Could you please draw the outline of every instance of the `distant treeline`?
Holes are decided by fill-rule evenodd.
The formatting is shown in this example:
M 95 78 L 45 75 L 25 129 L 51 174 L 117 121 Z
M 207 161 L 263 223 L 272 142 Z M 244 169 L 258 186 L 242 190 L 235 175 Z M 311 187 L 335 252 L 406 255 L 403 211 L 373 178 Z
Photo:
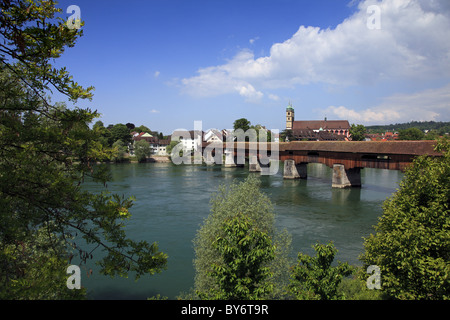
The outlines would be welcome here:
M 438 132 L 438 133 L 442 135 L 446 133 L 450 133 L 450 122 L 420 121 L 422 122 L 416 121 L 405 123 L 401 123 L 386 125 L 380 125 L 366 126 L 368 133 L 382 133 L 387 131 L 396 132 L 407 129 L 412 128 L 417 128 L 422 131 L 429 130 L 434 130 Z

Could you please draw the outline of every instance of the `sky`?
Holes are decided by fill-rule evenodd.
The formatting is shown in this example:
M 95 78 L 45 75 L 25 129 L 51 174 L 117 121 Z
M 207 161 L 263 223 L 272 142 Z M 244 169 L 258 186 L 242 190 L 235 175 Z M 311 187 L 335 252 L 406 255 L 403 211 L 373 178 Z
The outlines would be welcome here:
M 446 0 L 257 0 L 131 0 L 127 1 L 105 0 L 64 0 L 57 3 L 65 20 L 75 12 L 66 12 L 70 5 L 78 5 L 84 25 L 84 35 L 55 62 L 55 66 L 65 66 L 80 85 L 95 87 L 93 101 L 78 101 L 77 106 L 88 107 L 99 112 L 104 125 L 130 122 L 137 126 L 144 125 L 155 131 L 171 134 L 176 129 L 194 129 L 194 121 L 201 121 L 202 129 L 232 129 L 235 119 L 246 118 L 254 125 L 260 124 L 269 129 L 285 130 L 285 110 L 290 102 L 295 108 L 295 120 L 347 120 L 351 123 L 367 125 L 402 123 L 412 121 L 450 121 L 450 1 Z

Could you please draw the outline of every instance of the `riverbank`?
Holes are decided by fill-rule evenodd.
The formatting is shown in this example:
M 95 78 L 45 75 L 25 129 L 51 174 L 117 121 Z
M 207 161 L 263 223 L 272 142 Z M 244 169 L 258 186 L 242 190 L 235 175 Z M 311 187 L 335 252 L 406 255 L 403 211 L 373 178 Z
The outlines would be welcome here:
M 169 156 L 162 156 L 152 155 L 148 157 L 147 156 L 146 161 L 141 161 L 140 163 L 169 163 L 171 162 L 171 160 Z M 139 163 L 138 159 L 134 156 L 127 156 L 120 162 L 125 163 Z
M 148 157 L 146 162 L 155 163 L 167 163 L 171 162 L 171 160 L 169 156 L 152 156 Z

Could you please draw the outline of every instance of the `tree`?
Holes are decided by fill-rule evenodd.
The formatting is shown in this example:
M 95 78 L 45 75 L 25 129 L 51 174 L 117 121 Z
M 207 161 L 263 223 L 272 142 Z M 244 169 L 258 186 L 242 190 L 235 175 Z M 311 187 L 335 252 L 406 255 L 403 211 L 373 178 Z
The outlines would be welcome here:
M 135 127 L 134 130 L 139 133 L 144 132 L 150 133 L 151 130 L 147 127 L 143 125 L 142 125 L 138 127 Z
M 70 101 L 75 102 L 79 99 L 92 99 L 93 87 L 84 88 L 73 80 L 73 78 L 65 68 L 56 68 L 52 66 L 51 61 L 60 57 L 67 47 L 73 47 L 79 37 L 83 36 L 83 29 L 68 28 L 63 18 L 55 16 L 63 10 L 56 8 L 56 1 L 42 1 L 12 0 L 0 2 L 0 12 L 0 34 L 3 40 L 0 44 L 0 59 L 2 65 L 19 77 L 35 94 L 42 98 L 44 97 L 44 92 L 50 92 L 54 89 L 68 97 Z M 81 26 L 85 25 L 81 21 Z
M 400 130 L 399 131 L 398 139 L 401 140 L 420 140 L 424 139 L 425 135 L 423 131 L 417 128 L 413 127 L 414 128 L 411 128 Z
M 129 130 L 130 131 L 134 129 L 135 127 L 136 126 L 132 123 L 126 123 L 126 126 Z
M 352 124 L 350 129 L 349 130 L 349 131 L 352 141 L 364 141 L 365 139 L 365 135 L 367 131 L 364 125 L 358 124 L 359 125 Z
M 338 287 L 338 294 L 346 300 L 383 300 L 387 298 L 384 295 L 382 290 L 377 290 L 367 288 L 367 279 L 361 279 L 357 274 L 364 274 L 364 277 L 368 277 L 366 271 L 361 269 L 363 268 L 355 267 L 355 271 L 353 275 L 342 280 Z
M 112 160 L 116 162 L 118 162 L 123 161 L 128 150 L 127 146 L 124 144 L 122 140 L 117 140 L 113 145 L 113 153 Z
M 256 132 L 256 137 L 259 142 L 261 138 L 260 137 L 260 131 L 265 131 L 265 139 L 263 138 L 266 142 L 271 142 L 272 136 L 272 132 L 269 130 L 265 129 L 262 125 L 258 124 L 256 125 L 252 125 L 251 124 L 250 129 L 254 129 Z
M 110 138 L 112 142 L 114 142 L 118 140 L 120 140 L 126 144 L 130 143 L 132 140 L 132 138 L 130 134 L 130 131 L 126 125 L 120 123 L 113 126 L 110 131 L 111 132 L 111 136 Z
M 212 275 L 214 271 L 213 264 L 224 265 L 224 258 L 213 244 L 217 236 L 223 234 L 224 223 L 237 216 L 244 217 L 252 222 L 253 227 L 271 237 L 275 248 L 275 258 L 262 268 L 268 266 L 274 275 L 259 284 L 263 286 L 273 284 L 273 291 L 264 298 L 280 299 L 286 297 L 286 288 L 289 282 L 289 267 L 292 262 L 289 256 L 291 239 L 287 231 L 278 231 L 275 226 L 275 217 L 272 204 L 267 196 L 259 190 L 260 182 L 256 177 L 250 175 L 245 181 L 232 183 L 228 186 L 224 185 L 220 186 L 218 191 L 211 198 L 211 213 L 197 232 L 194 242 L 194 248 L 195 254 L 194 265 L 196 272 L 194 290 L 204 298 L 214 298 L 214 292 L 219 292 L 220 288 Z
M 450 253 L 449 249 L 450 237 L 450 143 L 448 139 L 441 139 L 436 145 L 436 150 L 443 153 L 442 157 L 421 156 L 416 158 L 412 165 L 408 168 L 397 192 L 391 197 L 386 200 L 383 206 L 383 214 L 375 229 L 376 233 L 367 238 L 364 243 L 365 250 L 361 258 L 366 268 L 370 265 L 376 265 L 380 268 L 382 290 L 386 292 L 390 297 L 398 299 L 450 299 Z
M 431 130 L 427 132 L 423 139 L 424 140 L 438 140 L 439 136 L 439 132 L 436 130 Z
M 339 299 L 344 298 L 338 294 L 338 287 L 343 278 L 352 274 L 353 270 L 351 266 L 346 263 L 339 262 L 335 268 L 331 266 L 337 251 L 332 242 L 326 245 L 318 244 L 312 246 L 316 252 L 316 257 L 311 257 L 303 253 L 299 253 L 297 263 L 292 270 L 292 277 L 290 287 L 291 291 L 298 299 L 319 300 L 326 300 Z
M 46 268 L 43 261 L 50 261 L 52 269 L 62 261 L 67 265 L 69 254 L 76 254 L 82 264 L 102 250 L 104 255 L 97 260 L 102 274 L 127 276 L 132 271 L 137 279 L 143 275 L 162 271 L 166 267 L 167 256 L 159 251 L 157 243 L 150 244 L 145 241 L 134 241 L 127 236 L 123 226 L 131 216 L 129 210 L 133 204 L 133 199 L 109 193 L 106 189 L 102 192 L 88 192 L 82 185 L 86 177 L 105 185 L 108 180 L 107 170 L 95 163 L 111 157 L 111 150 L 105 149 L 99 141 L 99 133 L 89 128 L 89 124 L 99 116 L 98 112 L 74 106 L 70 108 L 59 104 L 51 104 L 48 93 L 55 90 L 63 94 L 75 105 L 79 99 L 92 99 L 92 88 L 85 89 L 76 83 L 66 69 L 53 67 L 50 63 L 62 54 L 66 48 L 74 45 L 83 30 L 69 29 L 65 24 L 65 19 L 55 17 L 62 10 L 55 8 L 55 1 L 38 1 L 13 0 L 0 2 L 0 34 L 2 38 L 0 42 L 0 236 L 1 293 L 8 291 L 22 282 L 25 290 L 31 274 L 40 268 Z M 45 251 L 29 249 L 38 237 L 41 243 L 45 244 Z M 64 242 L 64 252 L 60 252 L 55 238 Z M 20 268 L 2 268 L 13 265 L 21 259 Z M 25 246 L 27 256 L 24 260 L 19 249 Z M 64 297 L 64 292 L 57 291 L 54 297 Z M 35 285 L 46 286 L 41 281 Z M 38 233 L 43 227 L 46 232 Z
M 181 143 L 180 141 L 176 140 L 172 140 L 166 148 L 166 153 L 170 155 L 174 147 L 180 143 Z M 179 152 L 182 153 L 182 151 Z
M 102 145 L 105 148 L 110 146 L 111 134 L 110 130 L 104 127 L 104 125 L 102 121 L 96 121 L 92 128 L 92 129 L 98 138 L 99 141 Z
M 217 286 L 211 288 L 211 291 L 206 294 L 199 292 L 200 298 L 211 298 L 215 300 L 256 300 L 265 297 L 273 291 L 273 284 L 265 281 L 273 275 L 267 264 L 275 258 L 275 248 L 272 243 L 272 239 L 265 233 L 254 227 L 254 223 L 245 215 L 239 214 L 234 217 L 227 219 L 224 223 L 221 232 L 212 244 L 213 248 L 217 251 L 220 257 L 220 261 L 212 263 L 212 270 L 210 276 L 214 278 Z
M 292 131 L 293 130 L 285 129 L 280 133 L 280 137 L 282 141 L 293 141 L 294 139 Z
M 0 256 L 1 267 L 0 280 L 0 299 L 13 300 L 47 300 L 62 299 L 66 300 L 79 299 L 85 299 L 86 293 L 86 289 L 76 290 L 67 289 L 66 282 L 68 276 L 66 272 L 68 264 L 66 254 L 65 243 L 55 235 L 48 235 L 45 225 L 23 241 L 1 245 Z
M 147 156 L 150 156 L 151 152 L 150 144 L 147 141 L 143 140 L 138 140 L 140 141 L 136 141 L 134 145 L 135 153 L 136 156 L 139 162 L 142 162 L 146 160 Z
M 250 129 L 250 125 L 251 125 L 250 121 L 244 118 L 240 118 L 240 119 L 235 120 L 233 126 L 235 131 L 236 130 L 241 129 L 245 132 L 249 129 Z

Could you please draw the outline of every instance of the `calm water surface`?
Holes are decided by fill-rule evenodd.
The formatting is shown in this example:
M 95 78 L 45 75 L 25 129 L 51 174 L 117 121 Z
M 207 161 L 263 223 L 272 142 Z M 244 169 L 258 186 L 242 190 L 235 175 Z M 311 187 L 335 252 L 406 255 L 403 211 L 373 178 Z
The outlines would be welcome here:
M 128 196 L 134 195 L 137 199 L 131 210 L 132 216 L 126 226 L 129 237 L 133 239 L 159 243 L 160 250 L 168 255 L 168 269 L 157 275 L 141 277 L 136 283 L 131 275 L 128 279 L 100 276 L 93 261 L 82 267 L 82 285 L 88 289 L 89 299 L 144 299 L 159 294 L 173 299 L 182 292 L 186 292 L 193 287 L 194 277 L 194 270 L 192 262 L 194 255 L 192 241 L 201 224 L 210 212 L 209 201 L 211 194 L 217 191 L 219 185 L 231 183 L 234 179 L 243 180 L 250 174 L 247 168 L 223 168 L 219 166 L 176 166 L 170 163 L 146 163 L 110 165 L 112 180 L 107 184 L 110 191 Z M 332 240 L 339 251 L 336 260 L 345 261 L 355 265 L 362 265 L 358 259 L 363 249 L 363 238 L 373 232 L 373 227 L 382 213 L 381 207 L 384 200 L 394 192 L 403 176 L 402 172 L 376 169 L 361 169 L 363 187 L 359 189 L 331 189 L 331 169 L 321 164 L 308 164 L 308 180 L 284 180 L 282 176 L 282 165 L 277 175 L 260 177 L 262 189 L 271 199 L 277 215 L 277 226 L 288 230 L 293 237 L 292 249 L 294 258 L 299 251 L 309 254 L 315 254 L 311 246 L 317 242 L 325 243 Z M 87 186 L 91 191 L 100 190 L 99 186 L 93 184 Z M 93 274 L 88 277 L 84 271 L 93 268 Z

